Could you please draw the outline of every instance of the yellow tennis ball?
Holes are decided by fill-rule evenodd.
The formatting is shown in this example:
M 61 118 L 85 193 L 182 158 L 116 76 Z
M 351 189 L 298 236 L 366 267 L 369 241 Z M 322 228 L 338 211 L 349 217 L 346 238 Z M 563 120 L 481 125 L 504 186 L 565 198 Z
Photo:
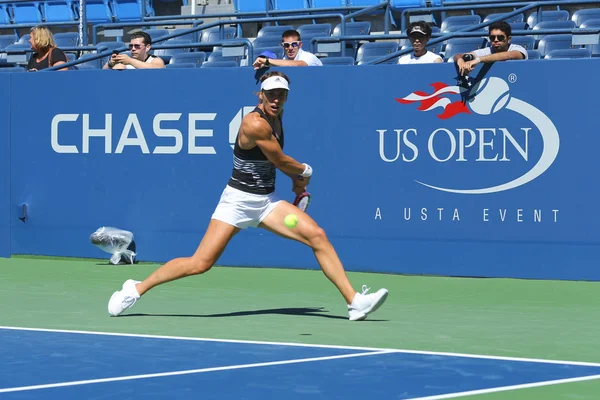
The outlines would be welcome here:
M 286 227 L 291 228 L 295 228 L 298 222 L 298 218 L 296 214 L 288 214 L 284 219 L 284 223 Z

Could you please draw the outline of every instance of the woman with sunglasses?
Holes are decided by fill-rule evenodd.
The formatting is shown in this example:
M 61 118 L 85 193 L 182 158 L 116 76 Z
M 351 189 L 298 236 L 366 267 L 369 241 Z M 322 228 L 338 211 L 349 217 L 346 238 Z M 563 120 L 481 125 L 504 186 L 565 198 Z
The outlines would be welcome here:
M 149 54 L 152 41 L 150 36 L 145 32 L 137 32 L 131 35 L 129 47 L 132 56 L 125 54 L 119 54 L 113 53 L 109 61 L 104 65 L 103 69 L 112 69 L 116 70 L 131 69 L 144 69 L 165 68 L 164 62 L 160 57 L 156 57 Z
M 499 21 L 489 25 L 489 41 L 492 46 L 475 50 L 469 53 L 463 54 L 458 54 L 454 56 L 454 60 L 457 64 L 461 75 L 465 75 L 472 71 L 477 64 L 482 63 L 492 63 L 497 61 L 516 60 L 528 59 L 528 54 L 526 49 L 521 46 L 510 43 L 511 37 L 511 27 L 506 21 Z

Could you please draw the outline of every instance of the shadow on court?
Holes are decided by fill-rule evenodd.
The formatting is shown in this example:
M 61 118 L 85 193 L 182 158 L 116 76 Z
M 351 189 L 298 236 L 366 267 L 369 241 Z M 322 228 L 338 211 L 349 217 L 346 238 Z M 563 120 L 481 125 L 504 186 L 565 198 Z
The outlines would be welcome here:
M 347 320 L 348 316 L 331 315 L 322 307 L 313 307 L 309 308 L 281 308 L 246 311 L 239 311 L 227 313 L 213 314 L 160 314 L 138 313 L 134 313 L 122 315 L 119 317 L 179 317 L 202 318 L 213 318 L 234 317 L 260 315 L 272 314 L 277 315 L 307 316 Z M 368 319 L 365 321 L 378 322 L 384 322 L 389 320 L 375 319 Z

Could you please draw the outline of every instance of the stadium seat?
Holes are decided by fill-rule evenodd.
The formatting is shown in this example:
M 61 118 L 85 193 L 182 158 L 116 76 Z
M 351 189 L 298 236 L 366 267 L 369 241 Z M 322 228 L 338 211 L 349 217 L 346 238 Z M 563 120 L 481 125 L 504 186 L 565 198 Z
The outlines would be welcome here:
M 583 22 L 580 27 L 583 28 L 593 28 L 600 29 L 600 18 L 598 19 L 590 19 Z M 584 46 L 589 49 L 590 49 L 592 57 L 599 57 L 600 55 L 600 44 L 595 44 L 593 45 L 588 45 Z
M 281 42 L 281 37 L 282 35 L 285 31 L 294 29 L 294 27 L 290 25 L 283 25 L 279 26 L 266 26 L 261 28 L 257 34 L 257 38 L 266 37 L 270 37 L 272 36 L 277 37 Z
M 300 33 L 303 44 L 303 49 L 304 49 L 310 52 L 314 52 L 312 48 L 312 39 L 316 37 L 322 37 L 331 35 L 331 24 L 325 23 L 321 24 L 314 24 L 302 25 L 296 30 Z
M 324 66 L 333 65 L 354 65 L 354 58 L 352 57 L 344 57 L 338 56 L 340 57 L 325 57 L 320 59 L 320 60 Z
M 235 13 L 259 12 L 265 12 L 266 10 L 267 2 L 263 0 L 233 0 L 234 7 Z M 269 4 L 269 10 L 271 7 Z
M 47 1 L 43 3 L 43 14 L 46 22 L 52 22 L 71 21 L 75 20 L 75 15 L 73 11 L 73 3 L 69 0 L 64 0 L 60 1 Z
M 173 68 L 196 68 L 197 66 L 196 64 L 192 63 L 178 63 L 174 64 L 166 64 L 166 66 L 165 67 L 170 69 Z
M 148 34 L 151 38 L 153 42 L 159 38 L 165 36 L 169 35 L 169 31 L 166 29 L 144 29 L 143 31 Z
M 80 43 L 79 33 L 75 32 L 63 32 L 54 34 L 54 38 L 56 43 L 58 47 L 67 47 L 78 46 Z
M 5 3 L 1 3 L 3 4 L 0 4 L 0 24 L 4 25 L 5 24 L 10 24 L 12 19 L 10 13 L 9 14 L 9 9 Z
M 444 58 L 449 59 L 457 54 L 463 53 L 467 53 L 484 47 L 486 42 L 483 38 L 457 38 L 453 39 L 449 39 L 446 45 L 444 52 Z
M 308 0 L 272 0 L 273 4 L 273 10 L 293 10 L 308 9 L 309 7 Z
M 461 16 L 450 16 L 445 18 L 442 22 L 440 28 L 441 32 L 453 32 L 463 28 L 470 25 L 476 25 L 481 23 L 481 17 L 477 15 L 463 15 Z
M 526 23 L 524 22 L 510 22 L 509 24 L 511 28 L 511 31 L 524 30 L 526 30 L 528 27 Z
M 102 69 L 103 65 L 102 60 L 100 59 L 96 59 L 94 60 L 90 60 L 85 62 L 81 64 L 75 65 L 80 68 L 82 67 L 85 68 L 89 67 L 95 69 Z M 79 57 L 78 60 L 85 60 L 93 56 L 92 54 L 86 54 Z
M 217 67 L 215 68 L 226 67 L 238 67 L 238 64 L 234 61 L 213 61 L 211 62 L 207 62 L 202 65 L 202 68 L 212 68 Z
M 541 19 L 542 20 L 538 21 L 538 12 L 532 12 L 527 19 L 527 23 L 529 27 L 535 26 L 538 22 L 547 21 L 552 21 L 569 20 L 569 12 L 566 10 L 547 10 L 542 12 Z
M 509 23 L 519 23 L 524 22 L 524 15 L 522 14 L 518 14 L 511 17 L 505 18 L 502 20 Z M 506 13 L 491 13 L 493 14 L 489 14 L 484 18 L 483 22 L 487 22 L 491 20 L 502 16 L 508 14 Z
M 562 59 L 585 58 L 591 58 L 591 51 L 586 48 L 572 48 L 570 49 L 561 49 L 553 50 L 547 53 L 544 57 L 544 59 Z
M 545 57 L 550 51 L 560 49 L 567 49 L 572 48 L 572 34 L 559 34 L 557 35 L 547 35 L 542 38 L 539 43 L 537 49 L 540 53 L 541 57 Z
M 88 23 L 107 22 L 113 22 L 113 14 L 112 10 L 109 5 L 108 0 L 86 0 L 86 5 L 87 19 Z
M 341 8 L 346 7 L 351 4 L 348 3 L 352 0 L 345 1 L 347 0 L 313 0 L 311 1 L 312 5 L 312 8 L 316 9 L 323 8 Z
M 348 36 L 366 35 L 370 35 L 371 29 L 371 23 L 367 21 L 363 21 L 359 22 L 346 22 L 345 27 L 345 35 Z M 357 51 L 359 42 L 358 40 L 351 40 L 346 42 L 346 51 L 345 53 L 347 56 L 351 54 L 355 55 Z M 341 36 L 341 24 L 337 24 L 333 30 L 332 36 Z M 341 56 L 341 51 L 339 52 L 329 52 L 327 57 L 337 57 Z
M 15 43 L 19 40 L 18 39 L 16 34 L 12 34 L 8 35 L 0 35 L 0 53 L 7 46 Z
M 535 47 L 536 41 L 534 37 L 532 36 L 512 36 L 511 40 L 511 44 L 514 44 L 519 45 L 523 47 L 528 50 L 536 48 Z
M 186 53 L 180 53 L 173 55 L 168 65 L 177 64 L 194 64 L 197 66 L 201 66 L 206 60 L 206 53 L 202 52 L 190 52 Z
M 595 8 L 591 9 L 582 9 L 575 11 L 571 17 L 571 20 L 575 22 L 576 26 L 579 27 L 585 22 L 592 19 L 600 19 L 600 8 Z
M 531 29 L 533 30 L 558 29 L 572 29 L 576 28 L 575 22 L 571 20 L 562 20 L 558 21 L 545 21 L 539 22 Z
M 223 37 L 221 37 L 220 29 L 217 27 L 211 28 L 201 31 L 201 35 L 200 42 L 205 43 L 211 43 L 218 42 L 223 40 L 234 39 L 236 36 L 236 28 L 232 27 L 223 27 Z
M 117 21 L 141 21 L 142 17 L 141 12 L 141 0 L 111 0 L 112 9 L 114 14 Z
M 357 53 L 356 60 L 357 64 L 362 61 L 366 61 L 370 59 L 377 58 L 393 53 L 398 51 L 399 46 L 398 42 L 392 41 L 383 41 L 379 42 L 369 42 L 362 44 L 359 48 Z M 391 60 L 387 62 L 388 64 Z
M 281 47 L 282 40 L 281 36 L 264 36 L 259 38 L 258 38 L 253 41 L 253 46 L 254 48 L 259 47 L 274 47 L 279 46 Z
M 13 8 L 13 20 L 15 24 L 28 23 L 35 23 L 42 22 L 42 15 L 40 9 L 40 4 L 37 2 L 32 3 L 30 2 L 18 2 L 12 4 Z
M 231 61 L 235 62 L 239 67 L 242 59 L 242 57 L 240 56 L 223 56 L 222 51 L 218 50 L 217 51 L 213 51 L 208 57 L 207 62 L 214 62 Z
M 541 57 L 539 50 L 529 49 L 527 51 L 528 55 L 528 59 L 531 60 L 540 59 Z
M 175 39 L 182 40 L 188 40 L 191 42 L 196 42 L 197 40 L 197 32 L 190 32 L 186 34 L 181 36 L 176 37 Z M 169 32 L 169 34 L 173 34 L 180 33 L 187 30 L 188 29 L 176 29 L 174 30 Z
M 176 54 L 187 52 L 189 52 L 190 48 L 180 48 L 182 47 L 167 49 L 156 49 L 153 45 L 154 50 L 151 52 L 155 56 L 161 57 L 165 63 L 169 63 L 170 59 Z M 191 44 L 190 40 L 174 38 L 161 42 L 157 43 L 156 46 L 181 45 Z

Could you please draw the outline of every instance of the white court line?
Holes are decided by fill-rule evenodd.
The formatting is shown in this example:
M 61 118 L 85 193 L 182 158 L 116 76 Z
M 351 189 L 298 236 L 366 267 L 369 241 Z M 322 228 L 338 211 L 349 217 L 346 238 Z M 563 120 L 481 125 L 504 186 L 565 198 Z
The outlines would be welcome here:
M 547 381 L 516 385 L 485 389 L 461 392 L 423 397 L 413 398 L 407 400 L 441 400 L 483 394 L 506 391 L 530 388 L 576 382 L 600 379 L 600 375 L 591 375 L 593 376 L 588 376 Z
M 0 330 L 16 330 L 42 332 L 62 333 L 94 335 L 159 339 L 213 342 L 268 345 L 287 346 L 317 348 L 324 348 L 354 350 L 369 351 L 383 351 L 407 354 L 412 354 L 442 356 L 483 359 L 554 364 L 561 364 L 583 366 L 600 367 L 600 363 L 543 359 L 511 357 L 474 354 L 412 350 L 404 349 L 382 348 L 347 346 L 281 342 L 239 340 L 169 336 L 138 334 L 103 332 L 72 330 L 53 329 L 0 326 Z
M 162 377 L 193 374 L 220 371 L 261 367 L 279 365 L 294 364 L 319 361 L 324 361 L 347 358 L 368 356 L 390 353 L 389 351 L 348 354 L 309 358 L 268 362 L 215 367 L 196 369 L 147 374 L 95 379 L 65 382 L 17 387 L 0 389 L 0 393 L 36 390 L 72 386 L 84 385 L 100 383 L 153 378 Z

